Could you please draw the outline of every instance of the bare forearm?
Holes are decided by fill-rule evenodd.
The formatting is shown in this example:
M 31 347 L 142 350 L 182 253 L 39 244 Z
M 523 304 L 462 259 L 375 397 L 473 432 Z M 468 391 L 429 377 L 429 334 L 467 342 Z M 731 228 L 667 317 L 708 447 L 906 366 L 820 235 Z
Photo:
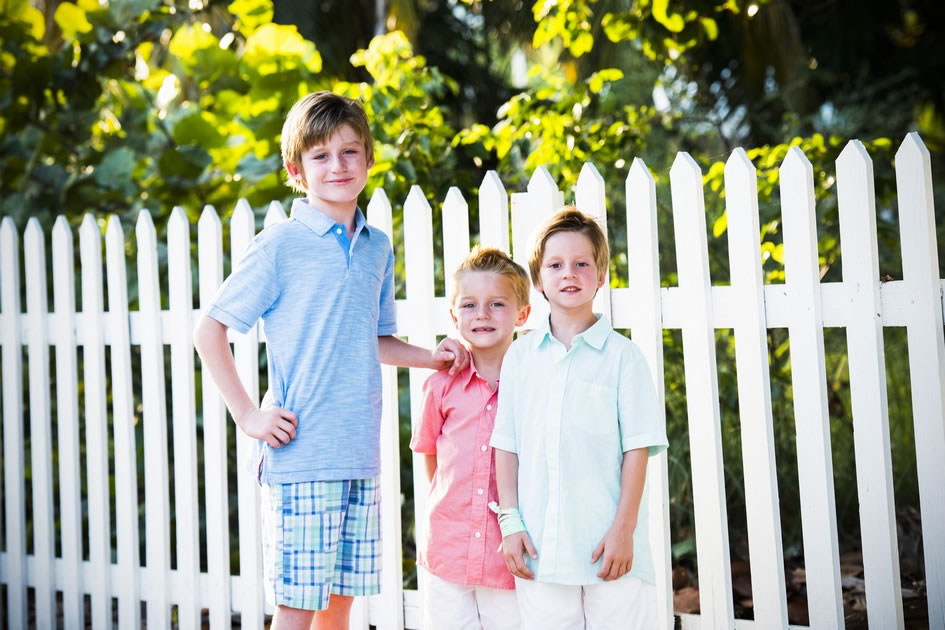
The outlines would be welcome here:
M 379 354 L 381 363 L 403 367 L 426 368 L 436 368 L 430 350 L 409 344 L 394 336 L 379 336 L 378 341 Z
M 518 459 L 517 453 L 496 449 L 494 450 L 495 458 L 496 478 L 497 490 L 499 498 L 499 504 L 504 508 L 518 508 L 517 489 Z
M 433 478 L 435 474 L 437 467 L 437 458 L 436 454 L 424 454 L 424 461 L 425 471 L 427 475 L 428 481 L 432 483 Z
M 642 496 L 649 453 L 647 447 L 624 452 L 621 476 L 621 491 L 614 523 L 624 527 L 628 527 L 632 530 L 636 527 L 639 508 Z
M 209 372 L 232 416 L 237 421 L 245 416 L 248 411 L 256 408 L 239 378 L 227 338 L 227 326 L 207 316 L 203 316 L 195 327 L 194 336 L 194 345 L 202 361 L 203 368 Z

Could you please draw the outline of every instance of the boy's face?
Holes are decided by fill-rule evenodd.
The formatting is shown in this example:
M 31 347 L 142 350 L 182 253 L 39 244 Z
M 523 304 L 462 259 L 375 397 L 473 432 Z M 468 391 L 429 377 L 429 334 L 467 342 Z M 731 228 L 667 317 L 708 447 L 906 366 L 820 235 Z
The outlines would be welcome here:
M 546 240 L 540 271 L 540 281 L 536 288 L 544 293 L 552 309 L 567 312 L 590 310 L 597 291 L 604 283 L 604 272 L 597 267 L 591 241 L 581 232 L 566 231 L 555 233 Z
M 456 298 L 450 310 L 451 317 L 460 335 L 473 349 L 485 350 L 507 345 L 511 342 L 515 327 L 525 324 L 530 309 L 529 305 L 519 306 L 509 280 L 497 273 L 478 271 L 467 271 L 459 276 Z
M 326 140 L 311 147 L 302 153 L 299 166 L 286 162 L 286 168 L 290 175 L 300 180 L 306 188 L 309 202 L 313 206 L 329 210 L 353 211 L 357 204 L 357 199 L 366 184 L 368 170 L 373 166 L 374 160 L 366 155 L 364 142 L 351 126 L 343 124 Z

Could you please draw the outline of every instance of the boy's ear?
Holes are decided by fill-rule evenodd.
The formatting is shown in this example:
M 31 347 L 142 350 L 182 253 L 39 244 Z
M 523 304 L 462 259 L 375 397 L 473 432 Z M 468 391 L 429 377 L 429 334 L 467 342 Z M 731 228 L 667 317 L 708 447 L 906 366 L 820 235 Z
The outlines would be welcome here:
M 527 320 L 530 313 L 531 308 L 530 304 L 526 304 L 520 309 L 518 318 L 515 324 L 517 328 L 524 325 Z
M 449 311 L 454 327 L 459 328 L 458 323 L 457 317 L 455 315 L 451 306 L 449 310 Z
M 296 165 L 288 161 L 284 161 L 284 166 L 289 175 L 293 179 L 301 179 L 301 173 L 299 169 Z
M 607 269 L 601 270 L 600 275 L 597 286 L 598 290 L 599 289 L 605 284 L 607 270 L 605 270 Z

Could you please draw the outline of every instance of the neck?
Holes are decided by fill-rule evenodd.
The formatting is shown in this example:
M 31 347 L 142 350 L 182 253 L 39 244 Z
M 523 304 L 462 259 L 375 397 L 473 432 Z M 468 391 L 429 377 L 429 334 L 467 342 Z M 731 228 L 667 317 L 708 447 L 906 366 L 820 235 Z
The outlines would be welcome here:
M 336 204 L 319 200 L 313 201 L 310 197 L 305 200 L 311 207 L 321 212 L 337 223 L 345 227 L 349 235 L 353 234 L 355 226 L 355 219 L 357 208 L 356 202 L 349 204 Z
M 592 310 L 592 306 L 588 303 L 587 308 L 582 308 L 575 310 L 562 310 L 552 307 L 550 317 L 550 324 L 551 334 L 569 349 L 574 336 L 585 331 L 595 324 L 597 320 Z
M 477 371 L 482 378 L 486 380 L 491 388 L 495 389 L 496 383 L 500 374 L 503 358 L 511 342 L 509 338 L 505 343 L 487 348 L 472 348 L 470 352 Z

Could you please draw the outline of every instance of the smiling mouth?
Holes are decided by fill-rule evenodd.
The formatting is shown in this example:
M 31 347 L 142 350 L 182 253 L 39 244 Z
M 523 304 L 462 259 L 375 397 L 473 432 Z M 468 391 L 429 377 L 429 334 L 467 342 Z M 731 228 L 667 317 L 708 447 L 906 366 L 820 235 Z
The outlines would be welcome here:
M 476 327 L 472 329 L 472 332 L 477 333 L 487 333 L 494 332 L 496 328 L 492 327 Z
M 346 184 L 354 180 L 352 179 L 354 178 L 344 178 L 346 179 L 341 179 L 329 180 L 329 183 L 334 184 Z
M 564 288 L 559 292 L 568 293 L 575 293 L 580 291 L 581 289 L 577 287 L 571 286 L 569 286 Z

